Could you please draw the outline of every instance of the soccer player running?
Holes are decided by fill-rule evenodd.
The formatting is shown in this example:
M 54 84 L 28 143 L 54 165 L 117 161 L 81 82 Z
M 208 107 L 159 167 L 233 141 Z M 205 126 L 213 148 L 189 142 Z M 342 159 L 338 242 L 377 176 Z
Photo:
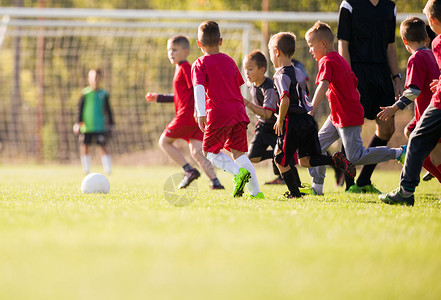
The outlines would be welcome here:
M 380 108 L 394 104 L 395 98 L 401 96 L 403 92 L 403 87 L 401 81 L 401 75 L 398 71 L 398 66 L 395 41 L 396 9 L 394 2 L 387 0 L 346 0 L 341 3 L 339 15 L 337 38 L 338 38 L 338 51 L 351 66 L 359 82 L 358 87 L 361 96 L 360 100 L 364 108 L 365 118 L 376 121 L 376 131 L 367 147 L 386 146 L 395 131 L 394 117 L 385 122 L 376 117 L 381 110 Z M 377 164 L 370 164 L 362 167 L 356 183 L 351 179 L 347 179 L 346 186 L 347 192 L 354 193 L 382 193 L 371 183 L 371 176 Z
M 400 28 L 400 32 L 405 46 L 407 50 L 411 55 L 408 60 L 405 85 L 406 89 L 403 95 L 393 106 L 381 107 L 382 111 L 378 114 L 378 118 L 386 120 L 395 115 L 397 111 L 402 110 L 408 105 L 414 102 L 414 117 L 415 125 L 421 118 L 421 116 L 430 103 L 433 93 L 431 87 L 432 82 L 437 82 L 440 75 L 440 71 L 435 58 L 431 50 L 426 47 L 427 32 L 425 22 L 417 17 L 411 17 L 402 22 Z M 432 174 L 441 182 L 441 143 L 438 144 L 424 162 L 423 167 Z
M 255 170 L 246 153 L 248 149 L 247 140 L 247 126 L 249 122 L 240 88 L 244 81 L 236 64 L 230 56 L 220 52 L 222 40 L 218 24 L 213 21 L 207 21 L 200 24 L 198 31 L 198 37 L 197 44 L 204 54 L 192 64 L 192 78 L 194 89 L 195 105 L 199 127 L 204 132 L 203 147 L 204 154 L 213 165 L 234 175 L 234 186 L 233 197 L 242 196 L 246 184 L 251 198 L 265 198 L 260 190 Z M 224 148 L 231 152 L 234 160 L 220 151 Z
M 414 192 L 420 181 L 420 174 L 424 161 L 431 151 L 436 147 L 441 136 L 441 86 L 439 81 L 437 88 L 430 102 L 410 136 L 405 160 L 403 168 L 401 172 L 401 178 L 399 187 L 393 191 L 387 194 L 382 194 L 379 196 L 381 201 L 388 204 L 396 204 L 414 206 Z M 429 0 L 426 5 L 423 11 L 425 14 L 433 31 L 439 35 L 432 41 L 432 50 L 438 65 L 441 69 L 441 0 Z
M 291 60 L 296 48 L 296 38 L 294 34 L 289 32 L 281 32 L 271 37 L 268 46 L 271 60 L 277 71 L 272 78 L 278 94 L 277 100 L 278 112 L 277 119 L 274 126 L 275 132 L 278 136 L 276 147 L 274 154 L 276 163 L 288 189 L 287 198 L 301 197 L 302 195 L 289 164 L 293 158 L 296 150 L 299 158 L 299 162 L 302 167 L 311 167 L 325 165 L 335 166 L 341 169 L 349 176 L 355 177 L 355 166 L 350 163 L 341 152 L 335 153 L 332 157 L 328 155 L 322 155 L 317 130 L 317 125 L 313 117 L 308 114 L 307 105 L 304 92 L 305 86 L 301 86 L 299 78 L 303 75 L 301 71 L 292 65 Z
M 364 113 L 357 87 L 358 81 L 346 60 L 334 50 L 334 35 L 328 24 L 321 22 L 317 22 L 306 33 L 305 38 L 313 56 L 318 61 L 319 67 L 316 81 L 318 85 L 313 98 L 313 110 L 309 113 L 313 116 L 324 96 L 329 100 L 330 114 L 322 126 L 318 134 L 322 151 L 326 151 L 336 140 L 340 139 L 346 151 L 347 158 L 354 164 L 370 164 L 395 159 L 404 161 L 404 148 L 391 149 L 385 146 L 364 148 L 361 136 L 361 130 L 364 119 Z M 322 166 L 308 169 L 314 180 L 310 192 L 319 195 L 323 194 L 323 186 L 327 167 Z
M 210 189 L 224 189 L 216 176 L 213 166 L 211 164 L 202 153 L 202 147 L 203 133 L 199 128 L 194 118 L 194 102 L 193 89 L 191 79 L 191 67 L 187 59 L 190 52 L 190 44 L 188 38 L 182 35 L 178 35 L 170 38 L 167 43 L 168 57 L 171 63 L 176 65 L 173 81 L 173 95 L 168 95 L 152 93 L 147 93 L 145 98 L 149 102 L 167 103 L 174 102 L 176 115 L 163 132 L 159 140 L 159 144 L 162 150 L 171 158 L 182 167 L 185 173 L 184 177 L 178 187 L 179 189 L 188 187 L 192 181 L 196 180 L 200 175 L 199 171 L 190 165 L 182 153 L 174 144 L 179 139 L 185 140 L 188 144 L 191 155 L 204 171 L 210 180 Z
M 272 79 L 265 76 L 267 69 L 267 60 L 264 54 L 260 50 L 256 50 L 245 56 L 244 63 L 244 68 L 247 79 L 247 84 L 251 97 L 251 101 L 245 100 L 245 106 L 257 116 L 258 121 L 255 130 L 255 135 L 250 144 L 248 155 L 252 163 L 257 163 L 263 160 L 270 159 L 272 160 L 274 174 L 278 177 L 264 184 L 285 184 L 273 159 L 273 154 L 277 138 L 274 129 L 276 118 L 274 114 L 277 108 L 277 98 Z M 294 176 L 298 186 L 302 185 L 296 168 L 297 158 L 294 157 L 290 164 Z M 269 146 L 273 150 L 268 150 Z
M 109 93 L 100 87 L 103 72 L 99 69 L 91 69 L 88 73 L 88 78 L 89 86 L 82 91 L 82 95 L 78 104 L 78 112 L 77 121 L 73 127 L 74 134 L 79 135 L 80 151 L 80 157 L 83 170 L 86 174 L 90 172 L 91 158 L 89 151 L 89 147 L 94 139 L 98 145 L 101 153 L 101 161 L 106 174 L 111 174 L 111 158 L 106 145 L 109 138 L 113 130 L 114 124 L 113 116 L 109 100 Z

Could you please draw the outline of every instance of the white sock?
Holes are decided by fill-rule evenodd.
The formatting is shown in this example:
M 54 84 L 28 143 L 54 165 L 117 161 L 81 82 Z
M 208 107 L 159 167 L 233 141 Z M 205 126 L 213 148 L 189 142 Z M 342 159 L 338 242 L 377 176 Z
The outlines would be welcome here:
M 111 159 L 110 155 L 103 155 L 101 156 L 101 160 L 104 170 L 104 171 L 106 174 L 110 174 L 111 172 Z
M 236 176 L 239 172 L 240 167 L 227 155 L 221 152 L 217 154 L 212 153 L 208 152 L 206 156 L 209 161 L 216 167 L 223 170 Z
M 88 174 L 90 171 L 91 160 L 91 156 L 89 155 L 81 155 L 80 157 L 81 163 L 83 170 L 84 173 Z
M 247 183 L 247 187 L 249 191 L 252 196 L 256 196 L 260 191 L 261 193 L 259 186 L 255 169 L 253 165 L 246 154 L 241 155 L 243 156 L 238 157 L 235 161 L 238 166 L 245 169 L 249 171 L 251 176 L 249 182 Z
M 311 188 L 312 186 L 312 188 L 318 195 L 322 195 L 323 193 L 323 184 L 318 184 L 313 182 Z

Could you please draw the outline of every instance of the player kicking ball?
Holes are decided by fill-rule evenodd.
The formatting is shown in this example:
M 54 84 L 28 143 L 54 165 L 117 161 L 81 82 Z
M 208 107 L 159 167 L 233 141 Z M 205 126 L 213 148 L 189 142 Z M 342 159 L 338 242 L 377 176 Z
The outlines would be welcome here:
M 203 134 L 196 123 L 194 116 L 194 104 L 193 91 L 191 79 L 191 66 L 187 60 L 190 50 L 190 42 L 185 36 L 179 35 L 169 39 L 167 44 L 168 56 L 171 63 L 176 65 L 173 81 L 173 95 L 167 95 L 152 93 L 147 93 L 145 98 L 149 102 L 168 103 L 173 101 L 175 105 L 176 115 L 173 120 L 169 123 L 159 139 L 159 144 L 162 150 L 171 158 L 182 167 L 185 173 L 184 177 L 178 187 L 179 189 L 188 187 L 193 181 L 200 177 L 200 172 L 189 164 L 182 153 L 174 144 L 175 140 L 182 139 L 187 141 L 192 156 L 204 171 L 210 180 L 210 189 L 224 189 L 216 176 L 213 166 L 205 157 L 202 152 L 202 144 Z

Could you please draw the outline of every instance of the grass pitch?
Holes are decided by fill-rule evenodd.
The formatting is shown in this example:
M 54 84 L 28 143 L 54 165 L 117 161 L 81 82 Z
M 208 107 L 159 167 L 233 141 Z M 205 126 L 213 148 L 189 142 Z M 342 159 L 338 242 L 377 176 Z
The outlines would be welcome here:
M 308 196 L 298 200 L 287 200 L 280 196 L 286 190 L 284 186 L 262 186 L 266 200 L 232 199 L 232 177 L 219 171 L 219 177 L 226 187 L 225 191 L 209 191 L 206 176 L 198 180 L 198 189 L 193 203 L 184 207 L 175 207 L 164 199 L 164 184 L 170 176 L 180 171 L 177 167 L 118 168 L 108 177 L 111 185 L 110 194 L 80 194 L 79 187 L 83 177 L 79 166 L 0 166 L 0 299 L 284 299 L 441 299 L 441 253 L 441 185 L 435 180 L 421 183 L 417 191 L 415 207 L 398 207 L 382 204 L 375 195 L 346 195 L 341 188 L 334 187 L 333 174 L 329 171 L 324 197 Z M 399 171 L 378 171 L 374 173 L 373 179 L 379 189 L 388 192 L 398 185 Z M 260 183 L 272 178 L 270 168 L 258 168 Z M 304 183 L 311 180 L 304 168 L 300 173 Z

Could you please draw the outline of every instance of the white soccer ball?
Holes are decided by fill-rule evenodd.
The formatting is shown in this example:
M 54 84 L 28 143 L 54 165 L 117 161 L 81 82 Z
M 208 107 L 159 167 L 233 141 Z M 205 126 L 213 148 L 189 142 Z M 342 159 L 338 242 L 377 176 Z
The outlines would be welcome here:
M 103 175 L 99 173 L 91 173 L 84 177 L 81 184 L 81 192 L 84 193 L 105 193 L 105 194 L 109 193 L 110 188 L 110 184 L 106 176 Z

